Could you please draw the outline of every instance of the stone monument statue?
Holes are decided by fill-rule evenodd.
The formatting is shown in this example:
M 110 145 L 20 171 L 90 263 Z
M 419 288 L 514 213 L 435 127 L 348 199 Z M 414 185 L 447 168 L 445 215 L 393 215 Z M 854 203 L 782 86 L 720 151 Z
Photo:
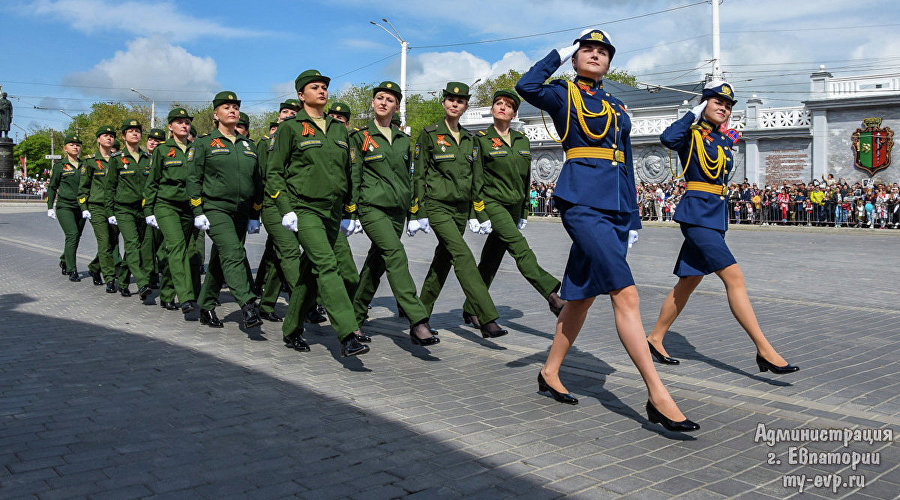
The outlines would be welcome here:
M 12 103 L 7 98 L 7 92 L 0 92 L 0 185 L 1 185 L 13 178 L 14 166 L 13 150 L 14 144 L 12 140 L 9 136 L 13 113 Z M 1 91 L 3 86 L 0 86 Z
M 0 137 L 8 137 L 9 135 L 13 113 L 12 103 L 6 98 L 8 93 L 2 92 L 0 95 Z

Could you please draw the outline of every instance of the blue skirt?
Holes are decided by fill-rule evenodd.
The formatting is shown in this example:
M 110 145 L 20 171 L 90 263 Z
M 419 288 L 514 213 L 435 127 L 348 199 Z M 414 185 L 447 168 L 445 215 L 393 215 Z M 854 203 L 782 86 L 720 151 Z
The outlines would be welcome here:
M 560 292 L 561 299 L 576 300 L 589 298 L 634 285 L 633 276 L 626 260 L 628 233 L 632 218 L 632 213 L 601 210 L 581 205 L 574 205 L 556 197 L 556 204 L 560 211 L 562 222 L 572 241 L 570 252 Z
M 685 239 L 680 251 L 673 273 L 679 277 L 694 276 L 702 276 L 718 271 L 736 263 L 736 261 L 725 242 L 725 231 L 718 230 L 690 224 L 681 223 L 681 230 Z

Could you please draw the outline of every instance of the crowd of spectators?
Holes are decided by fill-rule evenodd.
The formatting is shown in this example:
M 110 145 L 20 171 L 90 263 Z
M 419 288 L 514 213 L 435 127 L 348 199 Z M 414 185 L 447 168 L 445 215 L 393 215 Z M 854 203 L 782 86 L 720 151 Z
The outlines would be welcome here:
M 547 183 L 539 183 L 534 180 L 531 184 L 530 196 L 531 212 L 531 216 L 555 216 L 559 214 L 555 207 L 553 197 L 553 193 L 555 189 L 555 183 L 551 182 Z

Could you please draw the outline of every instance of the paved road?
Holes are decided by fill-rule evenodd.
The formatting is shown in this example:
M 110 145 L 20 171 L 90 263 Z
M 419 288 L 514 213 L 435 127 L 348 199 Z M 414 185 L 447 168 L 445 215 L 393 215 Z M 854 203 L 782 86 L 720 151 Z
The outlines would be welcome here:
M 375 335 L 370 355 L 340 359 L 338 343 L 328 325 L 307 329 L 313 352 L 302 354 L 283 348 L 277 323 L 247 333 L 238 327 L 239 309 L 226 292 L 219 313 L 227 327 L 214 331 L 158 307 L 156 293 L 146 301 L 109 295 L 88 280 L 72 284 L 57 272 L 63 233 L 38 206 L 0 206 L 0 498 L 50 498 L 215 497 L 390 498 L 394 497 L 575 498 L 781 498 L 798 494 L 794 475 L 806 475 L 805 497 L 897 498 L 900 487 L 900 448 L 892 441 L 821 441 L 810 435 L 773 435 L 774 446 L 761 441 L 765 431 L 835 429 L 878 430 L 858 437 L 884 438 L 884 431 L 900 432 L 900 317 L 896 271 L 900 264 L 900 231 L 730 230 L 727 240 L 747 276 L 748 289 L 766 335 L 789 361 L 802 367 L 799 373 L 779 377 L 757 371 L 752 345 L 730 314 L 721 283 L 714 277 L 704 281 L 665 340 L 670 354 L 683 360 L 679 367 L 656 366 L 684 412 L 703 426 L 691 436 L 671 433 L 646 421 L 644 385 L 618 341 L 608 300 L 598 299 L 562 372 L 567 385 L 582 401 L 577 407 L 564 406 L 536 392 L 536 374 L 549 346 L 555 321 L 544 303 L 506 259 L 492 290 L 509 336 L 489 341 L 460 324 L 462 293 L 451 274 L 431 324 L 441 330 L 441 344 L 429 349 L 410 345 L 385 282 L 378 293 L 366 331 Z M 647 227 L 629 257 L 640 293 L 645 327 L 653 325 L 662 299 L 674 282 L 671 272 L 681 235 L 673 226 Z M 563 273 L 569 241 L 559 223 L 534 219 L 525 230 L 541 264 L 558 277 Z M 419 235 L 407 241 L 414 278 L 421 283 L 436 239 Z M 876 461 L 874 465 L 802 464 L 808 457 Z M 96 250 L 90 228 L 78 253 L 81 271 Z M 263 250 L 264 236 L 250 235 L 247 247 L 254 265 Z M 350 238 L 359 266 L 369 245 L 364 235 Z M 836 493 L 823 483 L 841 475 Z M 480 236 L 469 235 L 470 245 L 481 246 Z

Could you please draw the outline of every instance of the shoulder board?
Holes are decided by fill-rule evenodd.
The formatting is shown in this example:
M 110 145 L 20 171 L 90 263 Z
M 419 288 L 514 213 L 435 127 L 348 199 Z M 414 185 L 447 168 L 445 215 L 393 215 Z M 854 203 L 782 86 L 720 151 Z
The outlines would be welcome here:
M 206 137 L 210 135 L 208 132 L 207 134 L 203 134 L 195 138 L 195 142 L 198 139 Z
M 360 132 L 365 131 L 369 128 L 366 124 L 365 126 L 359 127 L 355 127 L 351 130 L 349 135 L 353 136 L 354 135 Z
M 478 131 L 477 134 L 479 136 L 486 136 L 486 132 L 482 130 L 480 131 Z
M 433 125 L 426 126 L 423 130 L 427 132 L 435 132 L 438 126 L 437 124 L 433 124 Z
M 122 152 L 120 151 L 113 153 L 110 156 L 110 158 L 117 157 L 122 155 Z

